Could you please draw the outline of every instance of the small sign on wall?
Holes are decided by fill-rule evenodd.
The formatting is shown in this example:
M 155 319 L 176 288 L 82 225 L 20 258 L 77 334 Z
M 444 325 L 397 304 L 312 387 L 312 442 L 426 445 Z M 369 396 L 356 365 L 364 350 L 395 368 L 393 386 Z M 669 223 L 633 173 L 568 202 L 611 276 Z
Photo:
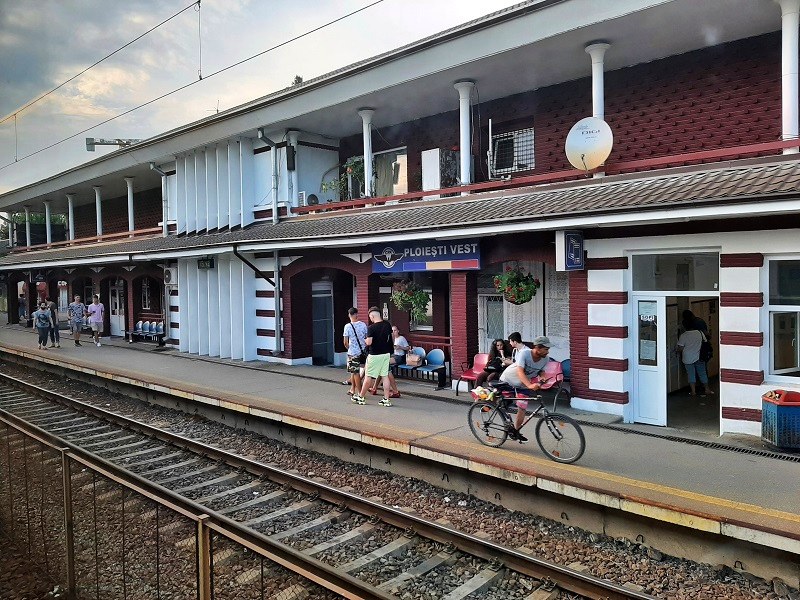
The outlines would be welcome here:
M 582 270 L 585 268 L 584 259 L 584 241 L 582 231 L 562 231 L 556 231 L 556 271 L 571 271 Z
M 198 269 L 213 269 L 215 265 L 214 264 L 214 258 L 204 258 L 202 259 L 198 259 L 197 263 Z

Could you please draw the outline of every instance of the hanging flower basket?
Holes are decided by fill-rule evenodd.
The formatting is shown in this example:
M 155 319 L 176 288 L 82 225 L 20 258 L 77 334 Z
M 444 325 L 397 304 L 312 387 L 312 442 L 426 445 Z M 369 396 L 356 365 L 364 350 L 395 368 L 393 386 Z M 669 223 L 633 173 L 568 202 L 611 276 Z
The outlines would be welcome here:
M 393 303 L 399 310 L 408 311 L 413 321 L 423 321 L 427 315 L 427 309 L 430 302 L 430 294 L 415 283 L 413 282 L 402 281 L 393 284 L 392 289 L 391 299 Z
M 520 267 L 507 267 L 504 271 L 494 277 L 494 284 L 495 288 L 498 292 L 502 293 L 506 301 L 516 305 L 520 305 L 531 301 L 536 294 L 541 284 L 540 280 Z

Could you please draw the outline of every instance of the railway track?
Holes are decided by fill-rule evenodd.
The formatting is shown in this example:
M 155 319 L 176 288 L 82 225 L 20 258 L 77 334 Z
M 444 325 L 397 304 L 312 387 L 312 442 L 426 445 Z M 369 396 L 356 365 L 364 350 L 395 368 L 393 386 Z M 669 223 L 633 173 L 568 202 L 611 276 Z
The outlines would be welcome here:
M 353 598 L 437 597 L 452 599 L 508 597 L 533 599 L 567 597 L 644 599 L 652 596 L 531 556 L 526 549 L 513 549 L 461 532 L 345 490 L 230 453 L 75 400 L 6 376 L 0 376 L 0 419 L 39 438 L 46 436 L 54 444 L 89 454 L 100 466 L 111 465 L 151 484 L 167 499 L 179 498 L 201 512 L 245 530 L 254 540 L 291 557 L 293 569 L 304 576 L 316 572 L 315 581 L 325 583 L 327 577 L 335 583 L 328 588 Z M 238 581 L 246 581 L 257 572 L 238 574 Z M 492 590 L 503 590 L 504 596 L 492 596 Z M 175 544 L 189 544 L 191 540 L 178 540 Z

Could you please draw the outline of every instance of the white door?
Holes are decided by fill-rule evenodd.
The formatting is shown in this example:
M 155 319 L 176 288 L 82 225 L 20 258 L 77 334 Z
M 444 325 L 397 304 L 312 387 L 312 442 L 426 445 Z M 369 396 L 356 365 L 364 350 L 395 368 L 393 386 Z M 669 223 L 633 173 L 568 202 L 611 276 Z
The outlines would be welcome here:
M 505 339 L 504 324 L 504 300 L 502 295 L 479 295 L 479 317 L 478 321 L 479 332 L 479 352 L 486 353 L 490 352 L 491 345 L 494 339 Z
M 109 309 L 110 329 L 111 336 L 124 336 L 125 330 L 125 307 L 126 301 L 124 284 L 122 285 L 114 285 L 110 287 Z
M 667 377 L 666 316 L 666 301 L 663 297 L 636 297 L 634 317 L 635 354 L 634 375 L 634 421 L 647 424 L 665 426 L 667 414 Z

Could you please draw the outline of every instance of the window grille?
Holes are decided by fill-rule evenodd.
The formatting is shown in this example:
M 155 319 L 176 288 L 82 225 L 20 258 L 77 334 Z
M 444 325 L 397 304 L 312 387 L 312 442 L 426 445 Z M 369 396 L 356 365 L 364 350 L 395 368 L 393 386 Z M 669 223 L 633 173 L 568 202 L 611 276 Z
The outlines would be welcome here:
M 151 298 L 149 278 L 145 277 L 142 282 L 142 310 L 149 310 L 151 307 Z
M 534 128 L 528 128 L 500 134 L 492 135 L 492 175 L 502 175 L 522 171 L 528 171 L 535 168 L 534 144 Z

